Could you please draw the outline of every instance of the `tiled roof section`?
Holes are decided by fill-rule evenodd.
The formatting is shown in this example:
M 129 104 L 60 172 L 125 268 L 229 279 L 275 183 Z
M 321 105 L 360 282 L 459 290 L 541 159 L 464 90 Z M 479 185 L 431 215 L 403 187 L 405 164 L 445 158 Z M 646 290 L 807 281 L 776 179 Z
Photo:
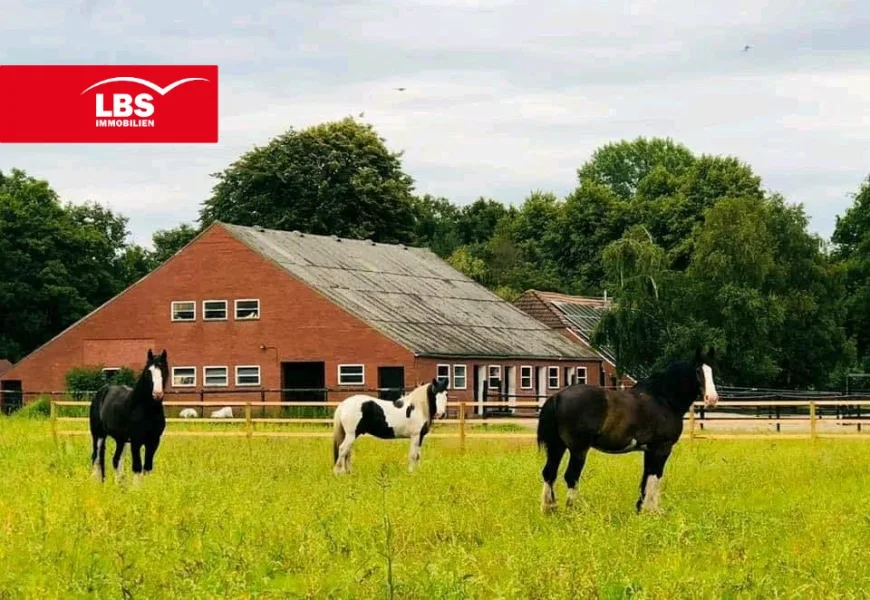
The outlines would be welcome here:
M 604 312 L 612 306 L 612 300 L 607 298 L 572 296 L 558 293 L 529 290 L 523 296 L 529 298 L 537 297 L 541 304 L 547 307 L 550 315 L 539 319 L 544 323 L 550 324 L 554 315 L 561 322 L 561 326 L 567 327 L 573 331 L 591 346 L 591 337 Z M 616 364 L 614 349 L 607 346 L 595 346 L 594 348 L 611 363 Z M 648 375 L 644 369 L 630 375 L 634 379 Z M 534 313 L 529 313 L 539 318 L 537 313 L 545 314 L 542 309 L 536 308 Z M 532 301 L 527 299 L 528 305 L 532 305 Z
M 429 250 L 403 246 L 226 224 L 221 223 L 229 232 L 245 244 L 360 319 L 420 356 L 451 356 L 598 360 L 599 356 L 581 344 L 573 342 L 523 312 L 455 269 Z

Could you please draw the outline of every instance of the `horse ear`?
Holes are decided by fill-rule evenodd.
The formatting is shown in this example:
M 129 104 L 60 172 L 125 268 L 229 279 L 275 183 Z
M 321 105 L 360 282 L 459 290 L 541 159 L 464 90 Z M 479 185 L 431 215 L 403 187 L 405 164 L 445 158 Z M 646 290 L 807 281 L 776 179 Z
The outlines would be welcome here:
M 147 358 L 149 362 L 153 361 L 154 357 L 151 348 L 149 348 Z
M 167 357 L 167 353 L 166 349 L 164 349 L 161 354 L 161 358 L 164 362 L 165 361 Z
M 708 358 L 711 362 L 716 359 L 715 358 L 715 347 L 711 346 L 708 352 Z
M 699 364 L 702 362 L 702 350 L 700 346 L 699 345 L 696 349 L 695 358 L 695 362 Z

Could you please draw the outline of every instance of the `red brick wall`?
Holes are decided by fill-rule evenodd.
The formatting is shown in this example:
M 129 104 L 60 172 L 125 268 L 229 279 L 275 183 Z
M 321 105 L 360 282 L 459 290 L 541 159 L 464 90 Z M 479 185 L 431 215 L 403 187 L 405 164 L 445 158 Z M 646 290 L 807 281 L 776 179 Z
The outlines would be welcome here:
M 372 329 L 242 244 L 217 225 L 151 275 L 5 373 L 3 379 L 21 380 L 25 392 L 64 390 L 67 370 L 91 362 L 102 362 L 107 367 L 131 366 L 138 372 L 143 366 L 149 345 L 156 352 L 167 349 L 170 366 L 196 366 L 198 384 L 188 397 L 170 396 L 167 400 L 198 399 L 203 382 L 203 366 L 228 366 L 229 383 L 224 390 L 245 389 L 235 387 L 235 365 L 261 365 L 261 387 L 273 389 L 281 387 L 280 361 L 317 360 L 326 361 L 326 386 L 338 388 L 337 364 L 366 362 L 366 387 L 377 387 L 377 365 L 404 365 L 407 386 L 415 383 L 414 357 L 409 351 Z M 234 299 L 259 298 L 261 315 L 258 321 L 235 321 Z M 170 302 L 190 300 L 197 301 L 196 322 L 171 322 Z M 203 321 L 202 300 L 228 300 L 228 321 Z M 278 400 L 277 394 L 266 399 Z

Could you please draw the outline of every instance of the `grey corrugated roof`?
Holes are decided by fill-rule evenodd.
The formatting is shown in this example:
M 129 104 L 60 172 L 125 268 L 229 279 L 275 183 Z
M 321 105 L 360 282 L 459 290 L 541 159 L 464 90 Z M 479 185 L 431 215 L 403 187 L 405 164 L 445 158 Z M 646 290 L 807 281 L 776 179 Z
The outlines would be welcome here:
M 550 329 L 452 267 L 428 249 L 401 246 L 234 225 L 221 223 L 238 239 L 254 250 L 282 267 L 295 277 L 319 291 L 340 306 L 418 355 L 601 360 L 594 352 Z

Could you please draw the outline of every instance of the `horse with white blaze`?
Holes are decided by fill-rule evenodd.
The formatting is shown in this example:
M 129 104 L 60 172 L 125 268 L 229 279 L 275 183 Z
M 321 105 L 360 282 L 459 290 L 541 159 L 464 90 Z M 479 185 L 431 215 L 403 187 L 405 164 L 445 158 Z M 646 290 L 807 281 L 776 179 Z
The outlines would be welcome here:
M 707 407 L 716 406 L 718 396 L 713 377 L 712 365 L 716 352 L 712 347 L 705 356 L 699 347 L 693 360 L 678 361 L 640 381 L 628 390 L 613 390 L 577 384 L 566 387 L 549 397 L 541 408 L 537 431 L 538 446 L 546 449 L 547 459 L 542 472 L 544 483 L 541 502 L 542 511 L 548 512 L 554 509 L 556 504 L 554 485 L 560 463 L 566 451 L 571 454 L 564 476 L 568 489 L 567 502 L 569 506 L 574 502 L 580 477 L 590 448 L 609 454 L 643 452 L 644 460 L 639 497 L 634 508 L 638 511 L 658 511 L 659 490 L 665 466 L 683 430 L 683 418 L 694 402 L 702 397 Z
M 395 401 L 384 400 L 361 394 L 350 396 L 339 404 L 334 415 L 334 472 L 338 474 L 350 472 L 351 447 L 356 439 L 366 434 L 382 439 L 410 438 L 409 462 L 409 471 L 414 471 L 420 460 L 420 451 L 424 438 L 431 428 L 433 418 L 443 418 L 446 412 L 448 381 L 436 378 Z

